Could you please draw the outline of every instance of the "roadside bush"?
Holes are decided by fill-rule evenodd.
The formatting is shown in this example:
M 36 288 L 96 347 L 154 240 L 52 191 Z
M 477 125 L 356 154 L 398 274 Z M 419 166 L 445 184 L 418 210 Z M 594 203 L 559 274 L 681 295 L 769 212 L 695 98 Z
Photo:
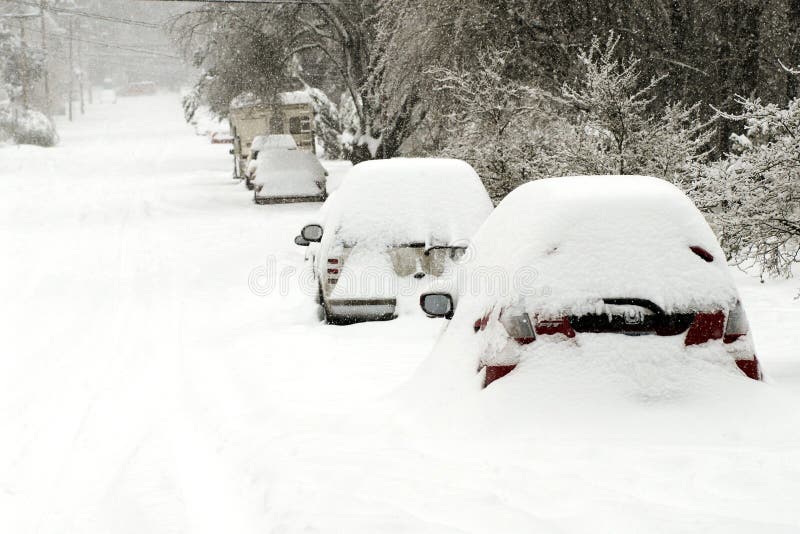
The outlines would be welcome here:
M 10 108 L 0 112 L 0 130 L 15 143 L 34 145 L 45 147 L 51 147 L 58 143 L 58 136 L 54 125 L 43 113 L 32 110 L 18 110 L 15 114 Z

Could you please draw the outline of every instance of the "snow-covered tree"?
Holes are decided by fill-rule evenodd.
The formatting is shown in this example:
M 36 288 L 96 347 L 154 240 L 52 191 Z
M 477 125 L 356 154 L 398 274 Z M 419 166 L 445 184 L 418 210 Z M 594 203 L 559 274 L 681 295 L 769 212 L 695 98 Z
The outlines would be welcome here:
M 763 103 L 758 99 L 740 98 L 741 111 L 734 114 L 720 113 L 722 119 L 744 122 L 744 132 L 733 136 L 735 150 L 700 179 L 696 185 L 698 201 L 709 211 L 725 247 L 737 263 L 757 262 L 765 273 L 776 275 L 791 275 L 792 266 L 800 261 L 800 98 L 795 98 L 785 106 Z
M 440 119 L 446 126 L 447 134 L 440 154 L 465 160 L 471 163 L 481 175 L 492 198 L 497 201 L 519 185 L 532 179 L 558 174 L 562 166 L 550 156 L 556 152 L 554 147 L 569 125 L 559 121 L 554 109 L 554 103 L 548 94 L 531 85 L 511 79 L 505 71 L 507 59 L 514 51 L 489 51 L 477 58 L 478 68 L 460 69 L 440 67 L 427 69 L 437 102 L 432 105 L 432 109 L 440 110 Z
M 43 58 L 41 53 L 25 45 L 16 34 L 0 23 L 0 94 L 6 95 L 8 99 L 0 100 L 0 139 L 9 138 L 18 144 L 33 144 L 43 146 L 53 146 L 58 139 L 53 123 L 42 113 L 29 108 L 29 102 L 27 96 L 32 89 L 34 83 L 41 77 L 43 70 Z
M 651 174 L 680 184 L 689 181 L 698 171 L 698 165 L 705 161 L 712 133 L 708 123 L 700 119 L 700 105 L 685 106 L 678 104 L 668 104 L 660 111 L 653 109 L 657 86 L 665 77 L 659 76 L 643 82 L 640 66 L 641 61 L 633 56 L 623 59 L 617 58 L 616 51 L 620 38 L 611 33 L 604 45 L 595 37 L 589 49 L 579 53 L 578 58 L 583 69 L 575 84 L 566 84 L 562 92 L 564 100 L 578 111 L 575 117 L 575 141 L 564 146 L 564 156 L 576 171 L 593 174 Z
M 394 156 L 403 142 L 414 129 L 414 98 L 409 99 L 406 105 L 395 108 L 385 107 L 385 85 L 381 83 L 379 57 L 386 50 L 374 42 L 377 0 L 354 2 L 343 0 L 311 0 L 306 2 L 266 4 L 258 6 L 206 6 L 193 10 L 178 18 L 173 28 L 197 66 L 206 70 L 201 89 L 212 111 L 224 115 L 228 103 L 240 93 L 249 92 L 263 99 L 269 98 L 279 91 L 295 88 L 302 84 L 318 88 L 309 71 L 325 70 L 329 78 L 335 78 L 337 83 L 328 85 L 341 87 L 348 94 L 356 119 L 348 136 L 351 146 L 350 157 L 353 161 Z M 311 65 L 312 69 L 297 69 L 298 63 L 302 68 Z

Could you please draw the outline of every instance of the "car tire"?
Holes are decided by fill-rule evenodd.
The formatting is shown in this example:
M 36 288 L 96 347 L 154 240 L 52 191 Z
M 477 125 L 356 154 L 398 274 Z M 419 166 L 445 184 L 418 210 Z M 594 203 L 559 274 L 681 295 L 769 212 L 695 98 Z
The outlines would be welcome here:
M 330 317 L 321 286 L 318 286 L 317 305 L 317 312 L 319 320 L 327 324 L 331 324 Z

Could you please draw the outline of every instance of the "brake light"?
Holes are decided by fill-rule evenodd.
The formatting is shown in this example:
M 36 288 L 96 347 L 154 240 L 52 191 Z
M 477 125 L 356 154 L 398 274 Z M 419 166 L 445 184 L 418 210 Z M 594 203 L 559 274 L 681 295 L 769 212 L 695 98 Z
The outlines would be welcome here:
M 482 331 L 486 329 L 489 319 L 491 311 L 482 317 L 476 320 L 473 326 L 474 332 Z
M 516 365 L 497 365 L 493 366 L 486 366 L 485 369 L 484 388 L 488 387 L 492 382 L 501 378 L 507 375 L 515 369 Z
M 737 302 L 736 306 L 729 314 L 724 333 L 723 339 L 725 343 L 732 343 L 749 332 L 749 323 L 745 311 L 740 302 Z
M 327 274 L 328 276 L 327 281 L 329 285 L 334 285 L 338 282 L 338 278 L 340 274 L 340 270 L 341 258 L 328 258 L 327 262 L 329 266 L 327 269 Z
M 739 369 L 749 378 L 756 380 L 762 380 L 762 375 L 758 359 L 754 355 L 752 360 L 736 360 L 736 363 Z
M 570 323 L 568 317 L 562 317 L 557 319 L 551 319 L 543 320 L 537 318 L 535 329 L 536 335 L 551 335 L 562 334 L 570 338 L 575 338 L 575 332 Z
M 725 321 L 725 314 L 721 311 L 717 311 L 712 313 L 697 313 L 687 333 L 684 341 L 686 346 L 696 345 L 708 342 L 708 341 L 722 338 L 723 336 Z

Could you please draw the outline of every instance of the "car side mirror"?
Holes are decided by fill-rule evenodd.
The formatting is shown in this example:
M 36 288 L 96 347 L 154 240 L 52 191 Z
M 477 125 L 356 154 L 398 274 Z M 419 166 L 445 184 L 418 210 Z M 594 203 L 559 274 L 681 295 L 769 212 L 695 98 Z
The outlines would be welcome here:
M 443 317 L 447 319 L 451 319 L 454 312 L 454 305 L 452 296 L 448 293 L 425 293 L 420 296 L 420 305 L 423 311 L 430 317 Z
M 323 229 L 321 225 L 315 224 L 309 224 L 302 229 L 301 234 L 302 238 L 309 242 L 320 242 L 322 238 L 323 234 Z
M 310 243 L 308 240 L 304 239 L 302 235 L 299 235 L 295 237 L 294 241 L 296 245 L 300 246 L 304 246 L 306 247 L 310 245 Z

